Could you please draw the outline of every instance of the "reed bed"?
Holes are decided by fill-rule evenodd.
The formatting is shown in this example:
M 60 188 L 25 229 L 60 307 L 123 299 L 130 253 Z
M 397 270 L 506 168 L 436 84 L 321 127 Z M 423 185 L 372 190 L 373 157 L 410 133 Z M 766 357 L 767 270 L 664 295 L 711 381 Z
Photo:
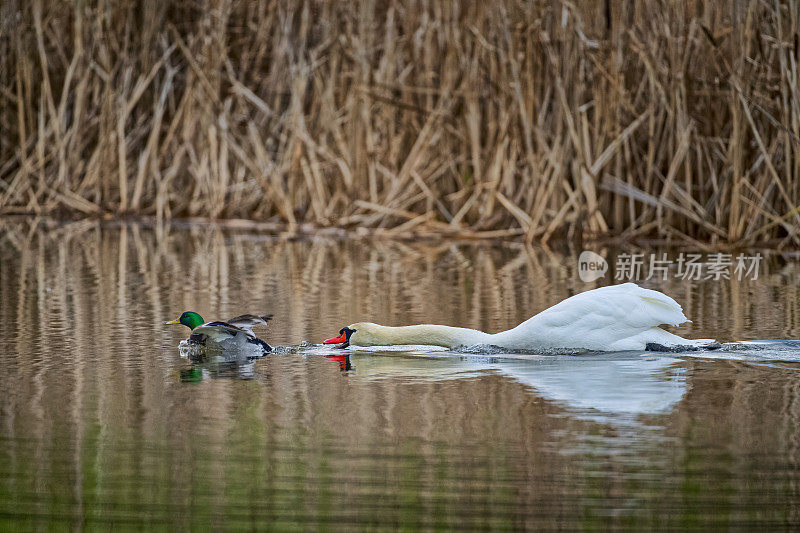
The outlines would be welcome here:
M 163 219 L 178 217 L 242 218 L 299 227 L 375 228 L 391 236 L 428 232 L 547 241 L 554 237 L 650 237 L 738 246 L 771 241 L 780 247 L 800 245 L 800 131 L 798 1 L 595 1 L 404 2 L 156 1 L 83 2 L 10 0 L 0 6 L 0 214 L 25 213 L 78 216 L 148 215 Z

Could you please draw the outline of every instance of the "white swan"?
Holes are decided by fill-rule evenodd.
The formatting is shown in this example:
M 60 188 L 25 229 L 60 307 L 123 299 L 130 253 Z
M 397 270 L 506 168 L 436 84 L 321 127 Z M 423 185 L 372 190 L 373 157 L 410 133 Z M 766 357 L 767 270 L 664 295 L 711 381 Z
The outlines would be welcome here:
M 356 323 L 341 329 L 339 336 L 323 341 L 328 344 L 343 343 L 343 347 L 349 346 L 430 345 L 451 348 L 476 345 L 492 345 L 511 350 L 545 350 L 574 349 L 607 351 L 644 350 L 649 343 L 669 347 L 698 347 L 713 343 L 712 339 L 688 340 L 657 327 L 664 324 L 678 325 L 688 320 L 677 302 L 661 292 L 640 287 L 631 283 L 592 289 L 575 295 L 541 312 L 510 330 L 492 334 L 466 328 L 427 324 L 396 327 L 389 327 L 367 322 Z

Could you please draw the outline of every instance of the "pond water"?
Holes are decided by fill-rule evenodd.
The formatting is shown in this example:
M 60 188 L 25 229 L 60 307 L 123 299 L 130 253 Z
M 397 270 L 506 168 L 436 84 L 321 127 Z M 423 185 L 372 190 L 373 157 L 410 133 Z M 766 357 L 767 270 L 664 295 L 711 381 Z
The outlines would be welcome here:
M 395 242 L 384 240 L 286 239 L 204 225 L 157 227 L 86 222 L 46 229 L 30 222 L 0 222 L 0 529 L 237 527 L 242 528 L 605 528 L 798 527 L 800 519 L 800 348 L 787 342 L 762 349 L 683 354 L 639 352 L 569 356 L 402 351 L 350 351 L 349 358 L 325 346 L 286 350 L 254 361 L 193 363 L 176 348 L 189 330 L 162 324 L 190 308 L 210 320 L 251 312 L 275 314 L 270 328 L 259 332 L 272 345 L 319 343 L 353 321 L 368 320 L 391 325 L 436 322 L 493 331 L 506 329 L 566 297 L 611 281 L 580 282 L 575 255 L 510 243 Z M 672 295 L 694 322 L 673 330 L 688 337 L 712 337 L 721 341 L 800 338 L 799 258 L 766 253 L 758 280 L 685 281 L 677 278 L 642 283 Z

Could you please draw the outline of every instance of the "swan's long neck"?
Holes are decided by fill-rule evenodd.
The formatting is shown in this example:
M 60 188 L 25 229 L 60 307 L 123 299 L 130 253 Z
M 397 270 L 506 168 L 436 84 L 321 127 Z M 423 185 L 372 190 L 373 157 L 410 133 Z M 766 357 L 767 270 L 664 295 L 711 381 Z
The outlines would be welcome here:
M 453 348 L 488 343 L 491 336 L 483 332 L 466 328 L 427 324 L 396 327 L 382 326 L 370 323 L 369 327 L 359 329 L 353 338 L 353 344 L 365 346 L 412 345 L 429 345 Z

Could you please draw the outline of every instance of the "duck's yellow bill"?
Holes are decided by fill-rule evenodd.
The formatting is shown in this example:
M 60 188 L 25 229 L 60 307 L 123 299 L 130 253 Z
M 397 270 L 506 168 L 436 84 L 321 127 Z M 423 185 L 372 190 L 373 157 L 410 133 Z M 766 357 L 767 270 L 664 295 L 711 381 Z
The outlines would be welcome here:
M 180 323 L 180 319 L 174 319 L 174 320 L 166 322 L 165 321 L 165 325 L 181 324 Z

